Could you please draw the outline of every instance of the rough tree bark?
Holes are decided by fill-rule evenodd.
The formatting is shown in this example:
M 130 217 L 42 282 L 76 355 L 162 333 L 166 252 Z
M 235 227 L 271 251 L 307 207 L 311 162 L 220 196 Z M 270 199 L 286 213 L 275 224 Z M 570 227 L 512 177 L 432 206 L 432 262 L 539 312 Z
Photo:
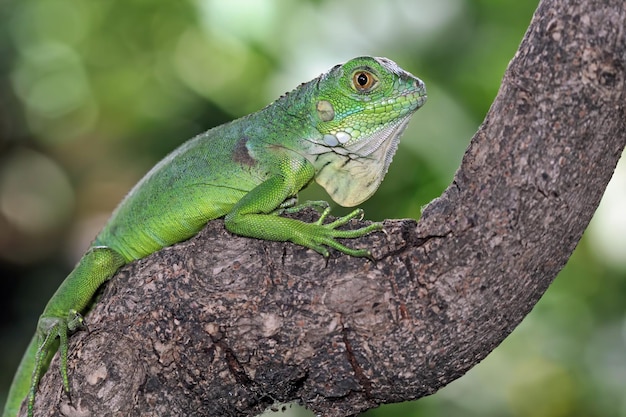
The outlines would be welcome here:
M 523 42 L 505 74 L 499 94 L 470 145 L 455 178 L 443 195 L 425 208 L 420 221 L 398 220 L 385 222 L 387 234 L 377 233 L 357 243 L 374 248 L 376 263 L 334 254 L 328 261 L 313 252 L 288 244 L 259 241 L 228 235 L 220 221 L 212 222 L 195 238 L 125 267 L 108 285 L 88 320 L 90 331 L 72 336 L 69 368 L 75 409 L 62 392 L 57 359 L 43 380 L 36 409 L 37 415 L 151 416 L 158 415 L 235 416 L 256 415 L 275 401 L 299 400 L 323 416 L 348 416 L 380 404 L 422 398 L 462 375 L 498 345 L 533 307 L 572 253 L 592 215 L 626 143 L 625 85 L 626 51 L 626 3 L 622 0 L 580 1 L 548 0 L 541 2 Z

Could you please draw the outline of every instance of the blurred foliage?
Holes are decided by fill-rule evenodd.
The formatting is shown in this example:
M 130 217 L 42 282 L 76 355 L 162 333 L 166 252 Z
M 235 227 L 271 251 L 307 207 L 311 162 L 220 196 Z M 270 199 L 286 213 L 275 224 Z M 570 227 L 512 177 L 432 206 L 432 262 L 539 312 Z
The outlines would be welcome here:
M 387 178 L 375 196 L 363 206 L 369 219 L 418 217 L 422 206 L 445 190 L 459 164 L 462 154 L 499 88 L 500 80 L 524 33 L 536 5 L 536 1 L 488 0 L 356 0 L 265 1 L 243 0 L 150 1 L 0 0 L 0 271 L 4 290 L 0 307 L 0 402 L 42 307 L 125 193 L 154 163 L 185 140 L 209 128 L 261 108 L 283 93 L 338 63 L 362 54 L 387 56 L 426 81 L 430 99 L 410 124 Z M 436 394 L 416 402 L 383 406 L 366 414 L 372 416 L 626 416 L 626 402 L 622 394 L 626 384 L 625 251 L 626 172 L 621 171 L 622 182 L 612 192 L 566 268 L 520 327 L 480 365 Z M 305 191 L 303 198 L 328 198 L 317 186 Z

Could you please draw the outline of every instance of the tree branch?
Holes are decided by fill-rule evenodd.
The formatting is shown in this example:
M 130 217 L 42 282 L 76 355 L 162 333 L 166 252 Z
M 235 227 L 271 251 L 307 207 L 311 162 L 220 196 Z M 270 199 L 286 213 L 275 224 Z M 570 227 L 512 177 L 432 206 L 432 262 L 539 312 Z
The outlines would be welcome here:
M 376 263 L 335 254 L 328 260 L 295 245 L 247 239 L 227 234 L 221 221 L 213 221 L 197 237 L 125 267 L 109 284 L 88 319 L 90 330 L 72 336 L 69 367 L 75 410 L 62 391 L 56 358 L 43 380 L 36 408 L 37 416 L 56 415 L 59 409 L 68 415 L 162 415 L 233 416 L 257 414 L 275 401 L 300 400 L 323 416 L 348 416 L 383 403 L 411 400 L 427 395 L 464 374 L 500 343 L 533 307 L 572 253 L 597 206 L 626 142 L 625 108 L 626 4 L 621 0 L 596 0 L 573 2 L 543 0 L 516 55 L 505 74 L 499 94 L 470 145 L 455 178 L 443 195 L 425 208 L 420 221 L 400 220 L 385 222 L 386 234 L 377 233 L 358 241 L 359 245 L 375 248 Z

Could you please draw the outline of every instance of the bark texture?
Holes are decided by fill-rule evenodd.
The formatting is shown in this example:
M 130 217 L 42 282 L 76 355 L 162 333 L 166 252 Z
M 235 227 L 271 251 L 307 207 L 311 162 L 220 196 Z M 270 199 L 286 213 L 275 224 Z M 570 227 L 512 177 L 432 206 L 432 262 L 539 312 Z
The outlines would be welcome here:
M 80 332 L 71 338 L 69 370 L 73 392 L 73 406 L 63 393 L 56 358 L 42 382 L 35 415 L 104 416 L 253 416 L 278 401 L 300 400 L 319 414 L 331 417 L 352 415 L 379 404 L 415 399 L 433 392 L 462 375 L 498 345 L 530 311 L 568 259 L 591 218 L 626 142 L 625 86 L 626 50 L 626 4 L 623 0 L 549 1 L 541 2 L 523 42 L 505 74 L 499 94 L 471 143 L 451 186 L 425 209 L 420 220 L 386 221 L 386 234 L 377 233 L 357 241 L 359 246 L 374 247 L 375 262 L 333 254 L 329 260 L 294 245 L 253 240 L 227 234 L 221 221 L 213 221 L 195 238 L 123 268 L 109 284 L 88 319 L 90 332 Z

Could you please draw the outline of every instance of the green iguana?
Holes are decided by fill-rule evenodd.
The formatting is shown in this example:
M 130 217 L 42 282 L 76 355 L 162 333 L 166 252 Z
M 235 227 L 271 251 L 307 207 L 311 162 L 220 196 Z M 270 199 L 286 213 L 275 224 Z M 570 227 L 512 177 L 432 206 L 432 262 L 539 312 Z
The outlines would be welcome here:
M 379 222 L 356 230 L 336 229 L 362 214 L 360 208 L 328 224 L 323 223 L 329 212 L 328 202 L 296 204 L 297 193 L 314 180 L 323 186 L 335 202 L 343 206 L 355 206 L 370 197 L 381 183 L 396 150 L 400 136 L 413 113 L 425 103 L 426 93 L 424 83 L 386 58 L 359 57 L 337 66 L 286 94 L 260 111 L 209 130 L 186 142 L 156 165 L 125 197 L 77 265 L 53 295 L 39 319 L 36 332 L 20 364 L 12 384 L 3 417 L 16 417 L 23 400 L 27 398 L 28 416 L 32 417 L 37 387 L 55 352 L 60 349 L 60 368 L 65 392 L 69 395 L 69 381 L 67 371 L 68 336 L 83 325 L 83 316 L 99 286 L 112 277 L 121 266 L 193 236 L 210 220 L 224 217 L 226 228 L 234 234 L 275 241 L 290 241 L 328 256 L 328 246 L 351 256 L 370 256 L 369 250 L 349 248 L 338 242 L 336 238 L 356 238 L 383 228 Z M 325 208 L 317 222 L 309 223 L 280 216 L 314 204 Z

